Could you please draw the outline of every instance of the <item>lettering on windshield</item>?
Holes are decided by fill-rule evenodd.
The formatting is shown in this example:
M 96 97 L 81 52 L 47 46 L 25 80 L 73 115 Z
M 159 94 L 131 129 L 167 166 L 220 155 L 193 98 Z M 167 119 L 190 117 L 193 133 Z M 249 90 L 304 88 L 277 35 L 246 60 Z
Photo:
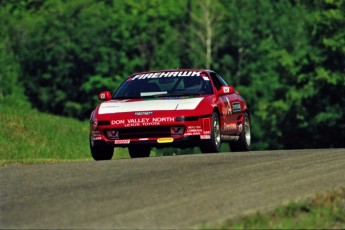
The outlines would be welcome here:
M 152 79 L 157 78 L 176 77 L 189 77 L 200 76 L 201 72 L 199 71 L 175 71 L 171 72 L 160 72 L 154 73 L 140 74 L 135 76 L 130 80 L 141 79 Z

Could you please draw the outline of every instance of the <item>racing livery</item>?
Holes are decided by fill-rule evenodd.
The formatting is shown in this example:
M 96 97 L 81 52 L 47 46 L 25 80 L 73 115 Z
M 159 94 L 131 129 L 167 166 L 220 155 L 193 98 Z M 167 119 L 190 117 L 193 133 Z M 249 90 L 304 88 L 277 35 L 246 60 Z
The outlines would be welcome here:
M 220 152 L 221 142 L 228 142 L 232 151 L 249 151 L 251 137 L 250 130 L 251 123 L 249 109 L 245 101 L 237 91 L 215 72 L 210 70 L 166 70 L 138 73 L 126 78 L 113 95 L 109 91 L 101 92 L 97 97 L 104 102 L 97 106 L 90 116 L 90 147 L 92 156 L 96 160 L 109 160 L 113 157 L 115 147 L 127 147 L 131 158 L 142 157 L 148 157 L 153 147 L 158 148 L 171 147 L 184 148 L 199 147 L 202 153 Z

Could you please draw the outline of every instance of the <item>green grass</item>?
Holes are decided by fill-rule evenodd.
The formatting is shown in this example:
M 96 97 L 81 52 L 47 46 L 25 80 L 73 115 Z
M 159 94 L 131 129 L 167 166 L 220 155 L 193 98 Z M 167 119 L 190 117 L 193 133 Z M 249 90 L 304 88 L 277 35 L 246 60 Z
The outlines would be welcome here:
M 285 206 L 277 208 L 274 211 L 265 213 L 258 213 L 242 217 L 239 217 L 225 221 L 215 226 L 203 225 L 201 229 L 345 229 L 345 188 L 342 188 L 335 191 L 316 195 L 306 200 L 299 202 L 292 202 Z
M 90 154 L 88 137 L 89 133 L 89 121 L 82 122 L 72 118 L 68 118 L 40 112 L 32 108 L 23 95 L 19 92 L 14 96 L 9 96 L 0 101 L 0 166 L 11 164 L 25 164 L 48 163 L 53 163 L 71 161 L 76 161 L 93 160 Z M 193 149 L 179 150 L 171 148 L 161 150 L 153 149 L 151 156 L 175 155 L 186 154 L 193 152 L 198 152 Z M 124 158 L 129 158 L 128 148 L 116 148 L 113 159 Z
M 40 112 L 32 108 L 23 93 L 22 88 L 18 86 L 13 94 L 0 100 L 0 166 L 11 164 L 55 163 L 59 162 L 74 161 L 93 160 L 90 153 L 88 137 L 89 135 L 89 125 L 88 118 L 83 122 L 70 118 Z M 167 148 L 163 149 L 153 149 L 150 156 L 158 156 L 181 155 L 201 152 L 198 148 L 192 148 L 183 150 L 174 148 Z M 128 148 L 116 148 L 113 159 L 124 158 L 129 158 Z
M 9 97 L 0 102 L 0 166 L 11 164 L 24 164 L 43 163 L 71 161 L 92 160 L 89 149 L 88 134 L 89 136 L 89 125 L 87 121 L 83 122 L 70 118 L 63 117 L 42 113 L 32 109 L 28 103 L 23 100 L 14 99 Z M 127 149 L 116 148 L 114 158 L 128 158 L 128 154 Z

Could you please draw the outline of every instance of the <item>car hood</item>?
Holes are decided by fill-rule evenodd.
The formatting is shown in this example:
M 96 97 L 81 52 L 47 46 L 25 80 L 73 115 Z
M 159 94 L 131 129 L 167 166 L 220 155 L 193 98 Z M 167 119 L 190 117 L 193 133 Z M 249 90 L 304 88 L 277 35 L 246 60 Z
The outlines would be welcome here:
M 135 100 L 131 99 L 121 100 L 113 100 L 102 103 L 99 108 L 98 114 L 110 114 L 127 112 L 144 111 L 161 111 L 190 110 L 194 110 L 200 103 L 205 97 L 192 97 L 194 98 L 172 99 L 145 99 Z

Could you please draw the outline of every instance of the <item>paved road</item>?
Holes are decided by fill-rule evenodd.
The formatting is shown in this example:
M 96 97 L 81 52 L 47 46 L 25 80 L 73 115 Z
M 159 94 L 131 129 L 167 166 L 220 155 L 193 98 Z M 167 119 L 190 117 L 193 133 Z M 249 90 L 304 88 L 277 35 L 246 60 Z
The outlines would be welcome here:
M 105 228 L 111 229 L 164 228 L 174 229 L 195 227 L 206 221 L 211 223 L 222 219 L 269 208 L 319 192 L 331 190 L 337 187 L 345 186 L 345 149 L 326 149 L 324 150 L 305 150 L 273 151 L 176 156 L 172 157 L 154 157 L 143 159 L 126 159 L 103 162 L 87 162 L 18 166 L 9 166 L 0 168 L 0 229 L 14 228 L 47 229 L 75 228 L 82 229 Z

